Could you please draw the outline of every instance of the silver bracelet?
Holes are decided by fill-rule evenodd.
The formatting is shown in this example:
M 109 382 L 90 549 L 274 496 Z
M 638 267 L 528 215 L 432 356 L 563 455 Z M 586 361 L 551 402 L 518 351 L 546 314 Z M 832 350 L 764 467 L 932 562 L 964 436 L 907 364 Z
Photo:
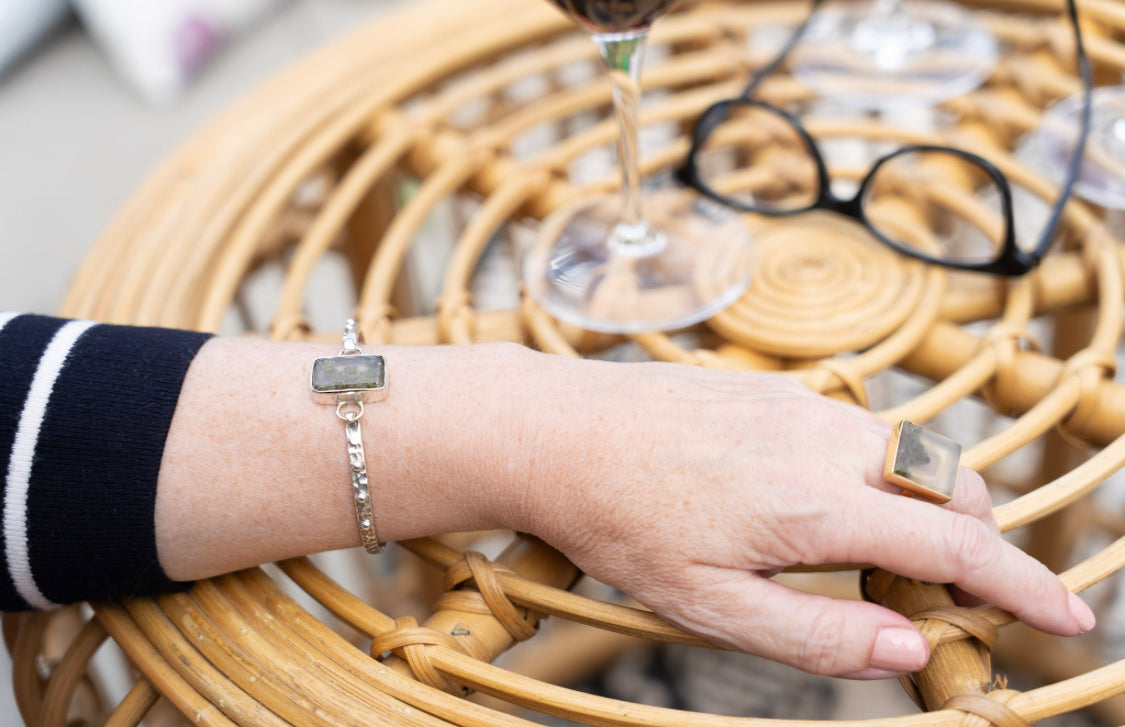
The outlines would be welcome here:
M 342 350 L 338 356 L 314 359 L 311 372 L 310 385 L 313 399 L 319 403 L 336 406 L 336 414 L 344 422 L 348 457 L 350 467 L 356 517 L 365 551 L 375 554 L 385 548 L 378 535 L 372 505 L 360 421 L 364 413 L 364 404 L 385 400 L 387 395 L 386 366 L 384 356 L 365 353 L 359 348 L 355 320 L 349 319 L 345 324 Z

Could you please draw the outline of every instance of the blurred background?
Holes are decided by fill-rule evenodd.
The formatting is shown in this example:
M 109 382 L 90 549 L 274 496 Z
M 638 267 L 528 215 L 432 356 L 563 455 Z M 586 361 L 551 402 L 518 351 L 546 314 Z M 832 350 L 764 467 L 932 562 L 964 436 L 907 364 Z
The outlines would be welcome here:
M 0 4 L 0 226 L 0 309 L 49 313 L 57 310 L 72 274 L 113 215 L 163 157 L 226 106 L 301 55 L 405 0 L 171 0 L 155 3 L 139 0 L 3 0 Z

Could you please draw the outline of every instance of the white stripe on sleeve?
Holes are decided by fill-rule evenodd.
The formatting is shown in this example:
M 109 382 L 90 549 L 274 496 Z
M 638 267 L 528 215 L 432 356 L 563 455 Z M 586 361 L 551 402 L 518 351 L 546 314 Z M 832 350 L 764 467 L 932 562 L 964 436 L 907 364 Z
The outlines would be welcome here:
M 0 329 L 3 329 L 5 325 L 15 318 L 19 316 L 20 314 L 13 312 L 6 312 L 0 311 Z
M 8 468 L 3 517 L 5 552 L 12 580 L 19 594 L 34 608 L 49 609 L 56 605 L 47 599 L 38 588 L 31 570 L 29 544 L 27 538 L 27 506 L 32 465 L 48 403 L 57 379 L 68 355 L 78 338 L 96 323 L 89 321 L 72 321 L 59 329 L 43 353 L 29 390 L 17 427 Z

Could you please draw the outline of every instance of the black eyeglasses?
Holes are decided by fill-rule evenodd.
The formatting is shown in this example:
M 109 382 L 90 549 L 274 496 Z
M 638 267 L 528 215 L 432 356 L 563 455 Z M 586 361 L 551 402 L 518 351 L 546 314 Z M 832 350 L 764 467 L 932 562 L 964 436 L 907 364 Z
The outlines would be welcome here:
M 678 179 L 705 195 L 738 210 L 782 217 L 820 209 L 839 213 L 864 225 L 875 237 L 905 255 L 950 268 L 1009 276 L 1023 275 L 1039 264 L 1052 242 L 1082 162 L 1091 119 L 1092 74 L 1078 22 L 1075 0 L 1067 0 L 1066 9 L 1073 31 L 1078 69 L 1083 83 L 1083 102 L 1076 142 L 1059 195 L 1049 210 L 1046 225 L 1033 247 L 1018 246 L 1011 184 L 997 166 L 982 156 L 950 146 L 927 144 L 907 145 L 879 158 L 858 180 L 857 192 L 847 198 L 835 194 L 821 147 L 794 114 L 752 97 L 761 82 L 783 62 L 809 24 L 811 12 L 773 59 L 754 74 L 739 97 L 716 102 L 702 114 L 694 130 L 689 154 L 677 172 Z M 812 0 L 812 13 L 824 1 Z

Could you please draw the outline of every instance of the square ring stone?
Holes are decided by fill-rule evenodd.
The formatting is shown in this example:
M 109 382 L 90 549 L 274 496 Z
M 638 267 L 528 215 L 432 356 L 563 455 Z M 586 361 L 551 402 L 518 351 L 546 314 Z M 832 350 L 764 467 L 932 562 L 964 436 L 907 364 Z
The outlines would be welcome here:
M 884 480 L 902 488 L 909 493 L 936 503 L 944 503 L 952 499 L 957 478 L 961 448 L 960 444 L 944 436 L 908 421 L 902 421 L 895 429 L 890 440 L 884 467 Z
M 337 396 L 341 394 L 360 394 L 363 402 L 376 401 L 386 396 L 386 369 L 384 357 L 380 355 L 366 354 L 350 354 L 315 359 L 311 370 L 310 385 L 314 398 L 330 404 L 337 404 Z

